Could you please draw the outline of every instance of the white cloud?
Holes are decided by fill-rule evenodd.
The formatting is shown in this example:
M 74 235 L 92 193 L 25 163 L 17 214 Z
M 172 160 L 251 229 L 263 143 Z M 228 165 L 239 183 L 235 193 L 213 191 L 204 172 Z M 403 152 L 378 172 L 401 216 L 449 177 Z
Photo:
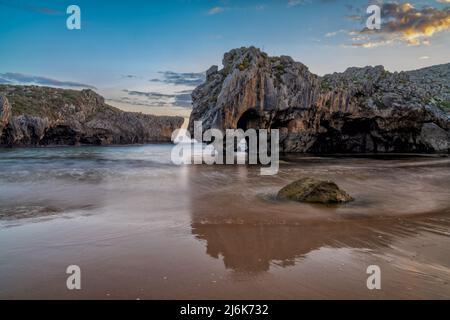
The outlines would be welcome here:
M 342 29 L 341 30 L 333 31 L 334 32 L 329 32 L 325 34 L 325 37 L 333 37 L 339 34 L 340 33 L 346 33 L 349 31 Z
M 289 0 L 287 4 L 287 7 L 292 7 L 304 4 L 310 1 L 308 0 Z
M 213 15 L 221 13 L 225 11 L 225 8 L 223 7 L 214 7 L 210 9 L 207 13 L 209 15 Z

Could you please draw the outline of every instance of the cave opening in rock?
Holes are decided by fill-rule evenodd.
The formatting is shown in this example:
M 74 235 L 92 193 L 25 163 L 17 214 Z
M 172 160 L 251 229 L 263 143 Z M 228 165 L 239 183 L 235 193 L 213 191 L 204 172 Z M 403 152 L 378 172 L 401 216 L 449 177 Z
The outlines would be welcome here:
M 241 129 L 245 131 L 249 129 L 259 129 L 260 123 L 260 116 L 257 111 L 257 110 L 253 108 L 244 112 L 239 119 L 237 123 L 237 129 Z
M 261 117 L 258 112 L 255 108 L 251 108 L 243 113 L 239 119 L 237 123 L 237 129 L 241 129 L 246 132 L 248 129 L 254 129 L 256 130 L 261 129 Z M 248 147 L 250 143 L 248 135 L 239 144 L 237 149 L 244 150 L 248 153 L 250 151 Z M 257 146 L 259 146 L 259 142 L 257 139 Z M 258 153 L 258 147 L 257 150 L 252 151 Z
M 69 126 L 65 125 L 58 125 L 58 126 L 48 129 L 43 137 L 40 142 L 41 145 L 52 145 L 50 144 L 59 145 L 76 145 L 78 142 L 78 133 L 73 129 Z M 36 140 L 39 141 L 39 139 Z
M 239 119 L 237 123 L 236 129 L 241 129 L 245 131 L 249 129 L 256 129 L 256 125 L 259 121 L 259 116 L 257 111 L 253 108 L 244 112 Z M 246 138 L 239 142 L 238 143 L 236 147 L 236 151 L 243 151 L 248 152 L 249 141 L 249 137 L 244 137 Z

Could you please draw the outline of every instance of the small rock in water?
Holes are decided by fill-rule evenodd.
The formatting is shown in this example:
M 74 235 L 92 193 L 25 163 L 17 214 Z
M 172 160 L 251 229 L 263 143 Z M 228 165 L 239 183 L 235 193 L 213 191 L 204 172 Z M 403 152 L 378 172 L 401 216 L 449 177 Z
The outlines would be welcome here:
M 325 204 L 332 203 L 343 203 L 353 201 L 353 199 L 349 194 L 342 190 L 332 181 L 324 181 L 311 178 L 303 178 L 288 185 L 280 190 L 277 197 L 282 200 L 292 200 L 301 202 L 316 203 L 321 203 Z

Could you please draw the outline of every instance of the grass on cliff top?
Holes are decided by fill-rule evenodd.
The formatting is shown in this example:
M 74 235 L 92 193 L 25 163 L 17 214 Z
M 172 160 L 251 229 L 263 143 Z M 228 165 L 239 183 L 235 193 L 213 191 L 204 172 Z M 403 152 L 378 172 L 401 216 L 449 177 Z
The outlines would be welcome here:
M 43 87 L 15 86 L 8 86 L 0 85 L 0 95 L 5 95 L 7 98 L 11 106 L 13 116 L 24 115 L 53 118 L 58 111 L 66 104 L 76 104 L 80 99 L 80 92 L 75 90 L 59 89 Z

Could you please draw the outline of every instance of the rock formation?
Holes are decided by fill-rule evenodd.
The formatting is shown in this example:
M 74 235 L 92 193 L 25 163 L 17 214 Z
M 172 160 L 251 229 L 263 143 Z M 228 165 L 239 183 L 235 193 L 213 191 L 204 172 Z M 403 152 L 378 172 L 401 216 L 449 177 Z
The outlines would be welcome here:
M 0 132 L 2 132 L 4 128 L 5 128 L 9 121 L 11 116 L 11 108 L 8 101 L 5 97 L 0 96 Z
M 254 47 L 232 50 L 224 55 L 223 70 L 214 65 L 207 72 L 207 81 L 193 91 L 193 110 L 188 127 L 193 131 L 194 121 L 202 121 L 204 130 L 212 128 L 221 129 L 280 129 L 280 150 L 286 152 L 339 153 L 380 152 L 435 152 L 448 153 L 450 149 L 450 64 L 441 65 L 409 72 L 390 73 L 381 66 L 358 68 L 350 68 L 343 72 L 320 77 L 311 73 L 306 66 L 286 56 L 270 57 Z
M 180 117 L 160 117 L 138 113 L 124 112 L 106 104 L 103 97 L 90 90 L 84 90 L 80 91 L 32 86 L 20 86 L 0 85 L 0 146 L 41 146 L 64 145 L 92 145 L 125 144 L 156 142 L 169 142 L 173 131 L 181 127 L 184 120 Z
M 279 191 L 277 198 L 281 200 L 291 200 L 300 202 L 328 204 L 333 203 L 343 203 L 352 201 L 354 199 L 344 191 L 339 188 L 334 182 L 317 180 L 312 178 L 303 178 L 292 183 L 286 186 Z

